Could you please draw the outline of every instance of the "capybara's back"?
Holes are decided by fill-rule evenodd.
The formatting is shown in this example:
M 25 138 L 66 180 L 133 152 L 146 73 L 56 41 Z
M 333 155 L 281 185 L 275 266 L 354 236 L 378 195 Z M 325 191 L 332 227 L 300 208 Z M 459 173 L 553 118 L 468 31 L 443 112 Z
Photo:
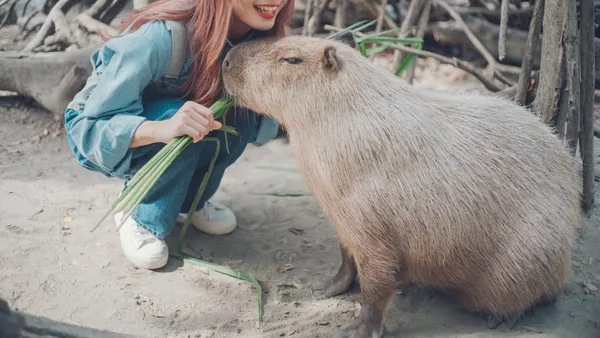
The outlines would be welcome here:
M 467 95 L 433 94 L 421 93 L 422 105 L 415 113 L 414 124 L 403 127 L 406 149 L 413 157 L 410 168 L 401 168 L 402 180 L 390 180 L 386 185 L 398 195 L 394 199 L 384 196 L 372 201 L 377 214 L 385 215 L 388 230 L 401 240 L 393 244 L 407 262 L 404 278 L 409 281 L 437 286 L 457 292 L 470 309 L 486 311 L 501 316 L 516 316 L 537 301 L 558 295 L 570 278 L 571 250 L 575 230 L 580 219 L 578 180 L 573 158 L 554 134 L 535 117 L 523 108 L 500 99 Z M 391 167 L 383 170 L 385 176 L 398 170 Z M 408 137 L 411 129 L 420 131 Z M 400 211 L 384 213 L 386 209 Z
M 552 298 L 559 294 L 570 278 L 571 251 L 575 230 L 581 218 L 576 168 L 563 143 L 533 114 L 510 101 L 487 96 L 423 91 L 409 85 L 341 43 L 304 37 L 289 37 L 275 42 L 254 42 L 232 49 L 225 60 L 223 73 L 226 87 L 245 107 L 276 117 L 286 127 L 304 179 L 339 234 L 342 263 L 339 272 L 327 285 L 325 295 L 331 296 L 345 292 L 358 271 L 364 301 L 360 317 L 342 332 L 342 337 L 354 333 L 360 338 L 381 335 L 381 320 L 399 280 L 433 286 L 456 293 L 467 308 L 503 318 L 517 316 L 540 300 Z

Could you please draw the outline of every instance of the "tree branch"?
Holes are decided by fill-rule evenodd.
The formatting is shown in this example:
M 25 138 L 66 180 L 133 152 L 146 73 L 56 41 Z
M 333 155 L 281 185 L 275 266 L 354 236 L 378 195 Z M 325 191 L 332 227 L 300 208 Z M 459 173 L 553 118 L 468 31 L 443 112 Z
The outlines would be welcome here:
M 584 211 L 589 212 L 594 204 L 594 188 L 595 184 L 594 180 L 595 172 L 594 145 L 593 139 L 594 119 L 593 113 L 594 105 L 595 59 L 594 45 L 595 17 L 595 8 L 593 0 L 580 0 L 580 11 L 581 15 L 580 24 L 580 48 L 581 78 L 581 124 L 580 143 L 581 155 L 583 162 L 583 207 Z
M 490 66 L 496 66 L 497 62 L 493 55 L 489 52 L 481 42 L 474 34 L 471 30 L 466 24 L 458 13 L 453 9 L 443 0 L 435 0 L 435 2 L 445 10 L 461 27 L 471 42 L 474 46 L 482 55 Z
M 377 33 L 381 32 L 381 30 L 383 26 L 383 21 L 386 14 L 385 9 L 386 6 L 388 2 L 388 0 L 381 0 L 378 17 L 377 20 L 375 32 Z M 376 55 L 375 53 L 371 55 L 370 60 L 373 60 Z M 335 26 L 340 27 L 344 27 L 339 25 L 335 24 Z M 371 45 L 373 46 L 377 45 L 375 43 Z
M 544 6 L 545 0 L 537 0 L 535 5 L 532 19 L 530 23 L 530 31 L 528 35 L 525 52 L 521 66 L 521 71 L 519 75 L 517 90 L 515 97 L 516 102 L 522 105 L 525 103 L 527 90 L 529 85 L 533 61 L 533 56 L 538 44 L 544 10 Z
M 499 60 L 504 60 L 506 53 L 506 39 L 508 27 L 508 18 L 509 4 L 509 0 L 502 0 L 501 7 L 501 15 L 500 26 L 499 43 L 498 47 L 499 53 Z
M 451 65 L 464 71 L 469 73 L 479 80 L 488 90 L 495 92 L 499 91 L 502 89 L 475 67 L 469 63 L 455 58 L 450 58 L 432 52 L 416 49 L 398 44 L 394 44 L 389 47 L 406 53 L 411 53 L 417 56 L 433 58 L 445 64 Z M 341 28 L 325 25 L 325 29 L 332 31 L 340 31 Z M 358 36 L 365 36 L 363 33 L 354 33 Z
M 409 29 L 415 25 L 420 16 L 420 14 L 427 0 L 412 0 L 409 6 L 407 15 L 401 24 L 400 29 L 397 35 L 398 38 L 402 38 L 407 37 L 409 33 Z M 392 68 L 394 71 L 399 68 L 399 67 L 402 62 L 403 56 L 400 50 L 396 50 L 394 53 L 394 58 L 392 64 Z
M 316 1 L 320 1 L 319 6 L 316 8 L 311 17 L 308 21 L 308 33 L 311 34 L 315 34 L 321 29 L 323 16 L 324 13 L 330 0 L 314 0 Z
M 558 112 L 560 96 L 562 91 L 562 80 L 561 73 L 562 63 L 564 58 L 563 53 L 563 24 L 565 15 L 565 0 L 553 0 L 546 3 L 544 7 L 544 14 L 543 25 L 544 35 L 542 43 L 541 70 L 546 70 L 540 74 L 540 86 L 538 94 L 534 103 L 534 110 L 542 119 L 547 124 L 553 127 L 556 125 L 556 119 Z
M 378 13 L 376 8 L 367 0 L 360 0 L 367 8 L 371 14 L 375 16 L 376 17 Z M 392 19 L 386 14 L 384 18 L 385 23 L 389 26 L 390 29 L 397 29 L 398 27 Z
M 423 38 L 425 33 L 426 28 L 429 21 L 430 14 L 431 10 L 431 0 L 426 0 L 424 7 L 422 10 L 421 15 L 419 19 L 416 36 L 418 38 Z M 416 61 L 411 63 L 407 69 L 406 80 L 407 82 L 412 84 L 416 68 Z
M 311 14 L 313 8 L 313 4 L 315 0 L 306 0 L 306 6 L 304 14 L 304 20 L 302 30 L 302 35 L 306 36 L 308 33 L 308 24 Z
M 345 27 L 346 25 L 347 16 L 348 0 L 337 0 L 334 21 L 333 21 L 335 26 L 340 27 Z
M 579 140 L 580 120 L 580 98 L 581 100 L 580 85 L 581 78 L 580 69 L 580 51 L 578 35 L 577 8 L 577 1 L 567 1 L 566 15 L 564 33 L 565 38 L 566 64 L 566 73 L 567 86 L 562 103 L 561 111 L 564 111 L 559 115 L 565 115 L 566 131 L 565 135 L 569 150 L 573 156 L 575 156 Z

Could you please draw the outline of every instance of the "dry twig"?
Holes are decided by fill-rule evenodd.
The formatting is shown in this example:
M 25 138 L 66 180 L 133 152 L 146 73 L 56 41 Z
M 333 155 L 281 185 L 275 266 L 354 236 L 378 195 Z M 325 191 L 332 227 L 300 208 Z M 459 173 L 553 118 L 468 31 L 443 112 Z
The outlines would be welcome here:
M 485 75 L 474 66 L 468 62 L 455 58 L 451 58 L 431 52 L 416 49 L 399 44 L 395 44 L 388 47 L 407 53 L 411 53 L 415 55 L 428 58 L 429 57 L 437 60 L 445 64 L 451 65 L 473 75 L 476 78 L 489 90 L 493 92 L 499 92 L 502 88 L 495 84 L 492 79 L 487 78 Z M 325 25 L 325 29 L 332 31 L 340 31 L 341 28 Z M 362 37 L 366 35 L 357 32 L 356 35 Z
M 489 66 L 493 67 L 498 63 L 494 57 L 485 47 L 481 42 L 474 34 L 461 17 L 456 11 L 443 0 L 434 0 L 440 6 L 460 25 L 467 36 L 476 49 L 480 52 L 487 62 Z
M 522 105 L 525 103 L 527 90 L 529 86 L 531 73 L 533 62 L 533 56 L 538 44 L 542 21 L 543 20 L 544 6 L 545 0 L 537 0 L 535 6 L 532 19 L 530 23 L 530 31 L 527 40 L 525 52 L 521 66 L 521 70 L 518 81 L 517 90 L 514 99 L 516 102 Z
M 500 91 L 502 88 L 495 84 L 492 80 L 488 78 L 479 70 L 474 66 L 468 62 L 459 59 L 455 57 L 451 58 L 447 57 L 434 53 L 426 51 L 415 49 L 407 46 L 401 45 L 394 45 L 390 47 L 407 53 L 409 53 L 423 57 L 429 57 L 437 60 L 442 63 L 451 65 L 473 75 L 476 78 L 489 90 L 493 92 Z
M 502 0 L 501 7 L 501 15 L 500 26 L 499 43 L 498 47 L 499 53 L 499 60 L 503 60 L 506 54 L 506 39 L 508 28 L 508 18 L 509 4 L 509 0 Z
M 408 36 L 410 28 L 414 26 L 419 18 L 422 10 L 427 0 L 414 0 L 410 2 L 408 10 L 407 16 L 402 22 L 400 29 L 397 35 L 398 38 L 404 38 Z M 392 63 L 392 69 L 398 69 L 403 60 L 403 56 L 400 50 L 396 50 L 394 53 L 394 59 Z
M 416 38 L 423 38 L 428 24 L 431 10 L 431 0 L 426 0 L 425 4 L 420 17 L 417 29 Z M 416 62 L 412 62 L 407 69 L 406 80 L 409 84 L 413 82 L 416 66 Z
M 313 4 L 315 0 L 307 0 L 306 2 L 306 6 L 304 16 L 304 20 L 302 30 L 302 35 L 307 35 L 308 33 L 308 24 L 310 17 L 312 13 Z
M 337 0 L 336 3 L 336 10 L 334 20 L 334 25 L 338 27 L 345 27 L 346 25 L 347 17 L 348 0 Z
M 373 16 L 377 16 L 378 12 L 376 8 L 367 0 L 360 0 L 367 8 L 371 13 Z M 397 29 L 398 27 L 394 21 L 387 14 L 384 16 L 384 20 L 387 26 L 391 29 Z
M 475 35 L 469 27 L 455 10 L 443 0 L 435 0 L 437 4 L 441 6 L 456 22 L 462 29 L 467 36 L 469 40 L 472 44 L 481 54 L 485 59 L 488 64 L 488 69 L 493 75 L 493 71 L 508 72 L 515 74 L 519 74 L 521 70 L 517 67 L 504 65 L 497 61 L 493 55 L 489 51 Z
M 308 34 L 314 34 L 318 32 L 322 26 L 322 22 L 323 16 L 328 5 L 331 0 L 314 0 L 316 1 L 320 1 L 315 9 L 313 6 L 314 10 L 307 24 L 308 28 L 307 30 Z
M 385 13 L 385 8 L 388 2 L 388 0 L 381 0 L 380 8 L 379 9 L 379 13 L 376 25 L 376 33 L 381 32 L 382 26 L 383 26 L 383 22 L 386 12 Z M 376 55 L 375 52 L 374 54 L 370 56 L 370 60 L 373 60 Z M 334 25 L 338 27 L 342 27 L 344 26 Z

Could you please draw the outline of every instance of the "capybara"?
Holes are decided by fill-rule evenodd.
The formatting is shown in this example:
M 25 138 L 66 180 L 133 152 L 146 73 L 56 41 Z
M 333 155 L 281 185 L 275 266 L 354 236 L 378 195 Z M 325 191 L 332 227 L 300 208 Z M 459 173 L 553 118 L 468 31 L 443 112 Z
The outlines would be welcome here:
M 342 261 L 339 271 L 326 285 L 324 295 L 330 297 L 345 292 L 358 274 L 363 302 L 359 317 L 339 332 L 338 337 L 382 337 L 384 317 L 399 282 L 430 286 L 454 294 L 467 309 L 488 315 L 491 323 L 511 322 L 538 302 L 555 299 L 570 280 L 572 243 L 581 215 L 579 180 L 574 160 L 558 137 L 530 111 L 508 100 L 482 95 L 436 92 L 413 87 L 358 53 L 345 35 L 339 41 L 298 36 L 249 42 L 233 48 L 224 59 L 222 72 L 225 90 L 237 98 L 239 105 L 276 118 L 286 129 L 304 181 L 331 222 L 339 238 Z

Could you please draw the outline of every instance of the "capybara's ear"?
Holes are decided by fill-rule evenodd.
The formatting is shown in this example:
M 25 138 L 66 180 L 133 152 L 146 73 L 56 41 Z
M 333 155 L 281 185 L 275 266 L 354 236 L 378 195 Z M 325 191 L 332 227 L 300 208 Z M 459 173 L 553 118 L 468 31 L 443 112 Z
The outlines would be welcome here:
M 335 47 L 333 46 L 328 46 L 324 48 L 323 56 L 323 60 L 325 68 L 331 70 L 336 71 L 340 69 L 340 66 L 339 61 L 337 57 L 337 51 Z
M 344 31 L 344 32 L 336 36 L 333 40 L 336 40 L 341 42 L 353 48 L 353 49 L 356 48 L 356 40 L 352 32 L 348 31 Z

